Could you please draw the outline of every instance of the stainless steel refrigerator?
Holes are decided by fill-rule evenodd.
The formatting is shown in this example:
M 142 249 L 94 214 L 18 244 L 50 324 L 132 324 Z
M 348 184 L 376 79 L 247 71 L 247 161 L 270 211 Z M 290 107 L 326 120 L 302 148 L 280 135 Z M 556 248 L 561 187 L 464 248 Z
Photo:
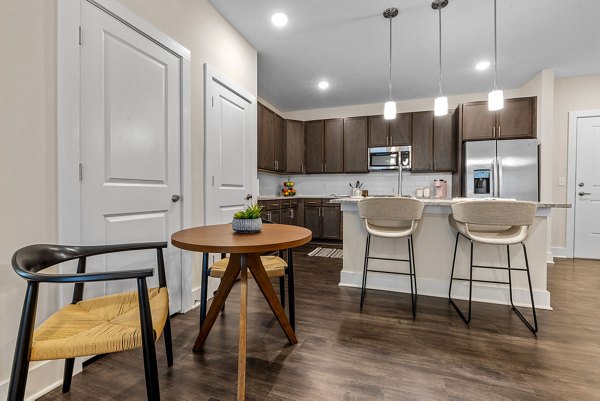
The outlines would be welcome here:
M 466 198 L 480 197 L 482 198 L 493 197 L 533 201 L 539 201 L 539 193 L 538 144 L 537 139 L 474 141 L 465 143 L 465 179 Z

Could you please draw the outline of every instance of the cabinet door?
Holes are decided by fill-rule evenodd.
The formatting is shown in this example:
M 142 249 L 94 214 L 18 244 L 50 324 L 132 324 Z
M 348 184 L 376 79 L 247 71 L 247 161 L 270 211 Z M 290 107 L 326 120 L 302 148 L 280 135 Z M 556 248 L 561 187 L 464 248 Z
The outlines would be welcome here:
M 316 121 L 309 121 L 305 123 L 306 145 L 306 173 L 319 173 L 323 172 L 324 162 L 324 124 L 322 120 Z
M 273 133 L 274 141 L 274 153 L 275 171 L 280 172 L 285 172 L 285 138 L 284 123 L 284 119 L 278 115 L 274 115 Z
M 272 211 L 268 211 L 267 214 L 267 220 L 271 221 L 273 223 L 279 224 L 281 221 L 280 210 L 274 210 Z
M 368 147 L 384 147 L 389 146 L 389 125 L 387 120 L 385 120 L 383 116 L 368 116 Z
M 321 208 L 322 218 L 322 224 L 321 237 L 325 239 L 340 239 L 340 207 L 335 207 L 329 206 Z
M 412 139 L 412 121 L 413 117 L 412 113 L 401 113 L 396 115 L 396 119 L 389 121 L 390 127 L 389 129 L 390 133 L 390 146 L 400 146 L 411 145 Z
M 433 111 L 426 111 L 413 113 L 412 151 L 412 170 L 415 171 L 425 172 L 433 170 L 433 130 L 434 118 Z
M 325 142 L 324 173 L 342 173 L 344 168 L 343 161 L 344 136 L 343 127 L 343 119 L 325 120 Z
M 344 163 L 344 172 L 368 172 L 367 140 L 368 134 L 368 124 L 367 117 L 353 117 L 344 119 L 343 149 L 344 153 L 343 159 Z
M 464 141 L 470 140 L 487 139 L 494 139 L 495 133 L 495 117 L 496 113 L 488 110 L 487 102 L 483 101 L 467 103 L 462 105 L 462 137 Z
M 444 116 L 434 117 L 434 149 L 433 153 L 434 157 L 434 171 L 454 171 L 456 168 L 456 139 L 457 135 L 454 122 L 455 120 L 454 113 L 450 113 Z
M 286 159 L 285 168 L 287 173 L 304 173 L 305 141 L 305 135 L 303 123 L 301 121 L 289 120 L 285 120 L 285 145 L 286 143 L 285 151 Z
M 282 209 L 280 212 L 280 224 L 284 224 L 291 225 L 292 217 L 292 213 L 290 208 L 285 208 L 287 209 Z
M 504 139 L 537 138 L 536 126 L 537 122 L 536 111 L 536 97 L 528 97 L 526 98 L 521 98 L 505 99 L 504 108 L 497 112 L 497 138 Z
M 273 133 L 274 113 L 270 110 L 259 104 L 258 110 L 259 124 L 257 135 L 258 135 L 257 147 L 258 153 L 257 162 L 257 166 L 259 169 L 270 170 L 274 170 L 275 166 L 274 159 L 274 138 Z
M 313 238 L 321 238 L 321 228 L 320 207 L 304 207 L 304 227 L 312 231 Z

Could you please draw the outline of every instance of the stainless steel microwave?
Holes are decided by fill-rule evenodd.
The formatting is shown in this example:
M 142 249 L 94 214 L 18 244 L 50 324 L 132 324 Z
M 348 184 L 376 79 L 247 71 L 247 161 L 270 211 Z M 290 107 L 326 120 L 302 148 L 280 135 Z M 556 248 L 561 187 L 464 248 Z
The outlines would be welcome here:
M 400 168 L 404 170 L 411 170 L 411 146 L 400 146 L 398 147 L 379 147 L 369 148 L 368 153 L 369 170 L 396 170 Z

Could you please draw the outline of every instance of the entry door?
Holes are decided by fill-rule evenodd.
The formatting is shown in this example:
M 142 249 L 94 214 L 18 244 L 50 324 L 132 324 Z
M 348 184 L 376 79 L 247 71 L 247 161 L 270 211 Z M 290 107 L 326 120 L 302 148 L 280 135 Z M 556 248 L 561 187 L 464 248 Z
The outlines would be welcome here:
M 246 204 L 255 201 L 253 188 L 256 184 L 257 171 L 256 160 L 256 104 L 255 100 L 228 85 L 214 75 L 209 66 L 205 66 L 205 84 L 207 89 L 205 102 L 206 112 L 205 167 L 205 221 L 206 225 L 230 223 L 234 213 L 245 208 Z
M 82 1 L 81 92 L 81 179 L 82 239 L 85 244 L 129 243 L 151 241 L 169 241 L 170 234 L 181 229 L 181 204 L 177 197 L 180 193 L 181 75 L 179 58 L 147 37 L 86 1 Z M 156 268 L 156 251 L 136 251 L 90 259 L 87 271 L 102 271 L 116 269 Z M 172 314 L 181 309 L 181 252 L 170 246 L 164 251 Z M 135 279 L 86 286 L 85 297 L 94 296 L 136 289 Z M 158 280 L 156 271 L 148 285 L 157 286 Z
M 579 118 L 577 128 L 577 142 L 575 212 L 575 236 L 574 257 L 600 259 L 600 128 L 600 117 L 590 117 L 588 118 Z

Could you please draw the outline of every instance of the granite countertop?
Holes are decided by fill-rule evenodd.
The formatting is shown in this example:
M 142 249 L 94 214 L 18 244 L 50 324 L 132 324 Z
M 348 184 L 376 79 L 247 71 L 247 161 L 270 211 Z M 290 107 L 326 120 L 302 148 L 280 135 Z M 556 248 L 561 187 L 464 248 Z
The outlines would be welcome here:
M 472 198 L 456 198 L 452 199 L 419 199 L 427 206 L 450 206 L 458 202 L 472 200 L 477 200 Z M 536 202 L 538 208 L 571 208 L 571 204 L 565 203 L 541 202 Z M 330 201 L 332 203 L 337 203 L 341 204 L 348 203 L 355 203 L 365 198 L 353 198 L 348 197 L 344 198 L 335 198 Z
M 258 201 L 269 200 L 276 200 L 297 199 L 322 199 L 320 198 L 329 199 L 344 199 L 344 197 L 340 195 L 298 195 L 293 196 L 271 195 L 262 195 L 258 196 Z M 350 197 L 345 197 L 348 198 Z

